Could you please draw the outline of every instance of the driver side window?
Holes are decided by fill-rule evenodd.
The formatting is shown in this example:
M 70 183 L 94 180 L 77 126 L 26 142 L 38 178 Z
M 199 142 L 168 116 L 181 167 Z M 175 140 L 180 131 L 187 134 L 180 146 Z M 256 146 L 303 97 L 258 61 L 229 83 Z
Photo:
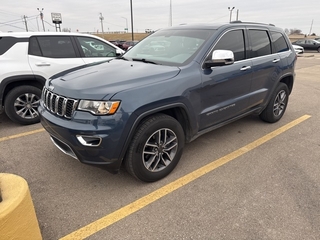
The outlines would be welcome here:
M 234 60 L 237 61 L 244 60 L 245 58 L 245 48 L 244 35 L 243 30 L 233 30 L 224 34 L 215 46 L 213 50 L 231 50 L 234 54 Z
M 96 57 L 116 57 L 116 49 L 109 45 L 103 42 L 93 38 L 87 37 L 77 37 L 78 42 L 79 40 L 80 45 L 85 57 L 91 57 L 89 58 Z

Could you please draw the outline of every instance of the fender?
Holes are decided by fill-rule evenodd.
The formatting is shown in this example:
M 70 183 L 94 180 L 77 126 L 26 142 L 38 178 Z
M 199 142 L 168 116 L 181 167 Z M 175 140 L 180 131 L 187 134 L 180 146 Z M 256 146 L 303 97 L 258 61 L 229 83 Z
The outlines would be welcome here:
M 186 131 L 186 135 L 189 135 L 188 138 L 192 138 L 197 128 L 197 125 L 195 116 L 190 116 L 188 109 L 187 111 L 187 107 L 184 103 L 180 102 L 175 102 L 177 103 L 173 103 L 154 108 L 150 107 L 149 109 L 138 115 L 135 115 L 138 113 L 133 113 L 132 116 L 137 116 L 134 120 L 133 124 L 128 124 L 131 125 L 131 126 L 129 130 L 123 132 L 128 132 L 128 134 L 125 134 L 126 138 L 119 156 L 119 159 L 123 159 L 127 149 L 134 134 L 139 124 L 142 120 L 144 118 L 151 115 L 175 108 L 180 108 L 184 109 L 184 110 L 187 115 L 187 125 L 190 130 L 188 134 Z
M 3 104 L 5 97 L 9 90 L 10 90 L 17 86 L 26 85 L 32 85 L 41 88 L 44 86 L 46 79 L 43 77 L 39 75 L 27 74 L 28 75 L 23 75 L 11 76 L 4 79 L 0 82 L 0 114 L 3 110 Z

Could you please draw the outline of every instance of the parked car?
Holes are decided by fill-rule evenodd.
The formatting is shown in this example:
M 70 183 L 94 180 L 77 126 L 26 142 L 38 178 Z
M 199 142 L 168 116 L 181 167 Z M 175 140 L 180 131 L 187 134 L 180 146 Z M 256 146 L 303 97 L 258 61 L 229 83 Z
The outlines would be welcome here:
M 111 40 L 110 42 L 117 46 L 118 47 L 122 49 L 122 45 L 127 41 L 121 40 Z
M 295 75 L 294 70 L 297 56 L 289 40 L 283 30 L 272 25 L 263 24 L 243 23 L 238 21 L 226 24 L 182 25 L 160 30 L 145 38 L 122 56 L 107 63 L 102 63 L 71 70 L 46 81 L 39 107 L 42 125 L 50 135 L 53 142 L 60 150 L 83 163 L 105 167 L 111 172 L 118 172 L 122 163 L 129 173 L 136 178 L 148 182 L 157 181 L 170 173 L 178 163 L 185 144 L 210 131 L 250 114 L 258 114 L 263 121 L 271 123 L 279 121 L 285 113 L 290 93 L 293 88 Z M 162 50 L 145 52 L 151 43 L 164 42 Z
M 122 49 L 126 51 L 131 47 L 132 47 L 138 43 L 138 41 L 126 41 L 124 44 L 123 42 Z
M 292 44 L 292 45 L 294 49 L 297 54 L 303 54 L 304 52 L 304 48 L 300 46 Z
M 304 40 L 299 40 L 292 43 L 292 44 L 297 45 L 302 47 L 306 50 L 315 50 L 319 52 L 320 52 L 320 42 L 316 40 L 310 39 L 302 39 Z
M 120 55 L 125 51 L 103 39 L 92 35 L 75 33 L 37 32 L 24 32 L 22 33 L 0 33 L 0 114 L 4 111 L 12 121 L 22 124 L 30 124 L 39 122 L 39 115 L 37 109 L 41 95 L 41 91 L 46 79 L 57 73 L 70 68 L 94 62 L 108 60 Z

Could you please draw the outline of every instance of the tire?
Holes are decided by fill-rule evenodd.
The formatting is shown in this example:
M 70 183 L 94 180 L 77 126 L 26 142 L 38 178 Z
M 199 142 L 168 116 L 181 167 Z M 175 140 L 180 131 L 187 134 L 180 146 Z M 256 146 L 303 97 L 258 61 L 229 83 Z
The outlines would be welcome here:
M 284 114 L 288 103 L 289 93 L 289 91 L 287 85 L 283 83 L 279 83 L 277 87 L 273 93 L 269 102 L 267 106 L 260 115 L 260 117 L 263 121 L 271 123 L 274 123 L 280 120 Z
M 185 137 L 184 132 L 180 124 L 176 119 L 164 114 L 156 114 L 145 119 L 138 127 L 131 143 L 129 147 L 124 161 L 126 170 L 134 177 L 145 182 L 152 182 L 160 180 L 169 174 L 177 165 L 181 157 L 185 142 Z
M 41 89 L 31 86 L 23 85 L 24 86 L 19 86 L 11 90 L 7 95 L 5 99 L 5 111 L 8 117 L 13 121 L 17 123 L 25 125 L 32 124 L 36 123 L 40 121 L 38 110 L 39 103 L 41 96 Z
M 320 54 L 320 46 L 317 50 Z

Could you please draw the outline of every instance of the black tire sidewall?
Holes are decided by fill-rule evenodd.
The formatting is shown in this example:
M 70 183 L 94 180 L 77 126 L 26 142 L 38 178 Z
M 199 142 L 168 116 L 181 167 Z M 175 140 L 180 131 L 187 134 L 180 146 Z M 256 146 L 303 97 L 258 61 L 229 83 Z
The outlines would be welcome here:
M 130 149 L 130 155 L 127 161 L 131 161 L 131 166 L 134 173 L 135 177 L 143 181 L 147 182 L 151 182 L 159 180 L 166 176 L 175 168 L 179 161 L 181 157 L 183 150 L 185 139 L 183 130 L 180 124 L 173 118 L 169 116 L 165 115 L 156 115 L 152 121 L 147 121 L 138 129 L 137 134 L 132 143 Z M 178 147 L 177 152 L 174 158 L 170 164 L 164 169 L 158 172 L 151 172 L 145 168 L 142 157 L 142 152 L 144 148 L 145 144 L 151 135 L 156 131 L 163 128 L 167 128 L 174 132 L 178 139 Z
M 287 85 L 283 83 L 279 83 L 277 87 L 273 93 L 269 102 L 267 106 L 261 114 L 260 117 L 263 120 L 267 122 L 273 123 L 278 121 L 281 119 L 285 112 L 288 104 L 289 96 L 289 91 Z M 274 112 L 274 103 L 276 98 L 281 91 L 285 91 L 286 95 L 286 99 L 285 100 L 286 102 L 284 108 L 282 112 L 279 116 L 275 116 L 273 110 Z
M 25 125 L 37 123 L 41 120 L 39 116 L 35 118 L 30 119 L 26 119 L 21 117 L 16 113 L 14 105 L 15 100 L 20 96 L 24 94 L 29 93 L 36 95 L 40 100 L 41 96 L 41 89 L 38 88 L 33 86 L 28 86 L 24 85 L 15 88 L 10 91 L 7 95 L 5 99 L 5 105 L 4 103 L 6 115 L 14 122 Z

